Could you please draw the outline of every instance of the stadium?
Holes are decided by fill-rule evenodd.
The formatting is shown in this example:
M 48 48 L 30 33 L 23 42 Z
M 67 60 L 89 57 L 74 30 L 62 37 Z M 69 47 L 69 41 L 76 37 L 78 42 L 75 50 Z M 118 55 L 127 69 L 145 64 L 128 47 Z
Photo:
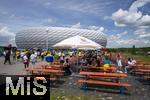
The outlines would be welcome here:
M 46 47 L 47 43 L 49 48 L 53 46 L 55 44 L 67 38 L 74 36 L 79 35 L 94 41 L 96 42 L 104 47 L 106 47 L 107 42 L 107 38 L 106 38 L 105 34 L 104 34 L 99 31 L 84 29 L 67 28 L 65 27 L 31 27 L 33 28 L 28 28 L 20 31 L 17 33 L 16 34 L 15 39 L 17 47 L 17 48 L 24 49 L 29 49 L 33 48 L 46 49 Z

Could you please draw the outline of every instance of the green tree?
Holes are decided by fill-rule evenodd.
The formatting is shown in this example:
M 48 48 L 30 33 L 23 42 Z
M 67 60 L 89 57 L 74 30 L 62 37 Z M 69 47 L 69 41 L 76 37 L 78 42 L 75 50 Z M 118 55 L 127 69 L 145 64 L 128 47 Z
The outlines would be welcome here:
M 132 50 L 132 54 L 135 54 L 135 45 L 133 45 Z

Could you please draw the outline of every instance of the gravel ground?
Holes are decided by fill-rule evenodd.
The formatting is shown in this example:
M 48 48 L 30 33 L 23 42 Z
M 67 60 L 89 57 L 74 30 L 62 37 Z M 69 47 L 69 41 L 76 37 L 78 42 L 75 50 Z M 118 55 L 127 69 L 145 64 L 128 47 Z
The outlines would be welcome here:
M 150 100 L 150 84 L 146 85 L 142 84 L 145 82 L 142 82 L 138 81 L 135 77 L 131 76 L 130 76 L 125 80 L 127 84 L 128 83 L 132 85 L 131 89 L 129 89 L 130 93 L 131 94 L 120 94 L 114 89 L 107 89 L 107 92 L 106 91 L 104 93 L 104 90 L 106 90 L 106 89 L 96 88 L 96 90 L 89 90 L 85 91 L 81 89 L 80 88 L 78 83 L 77 82 L 79 78 L 80 77 L 75 76 L 71 77 L 72 76 L 66 77 L 62 79 L 62 80 L 66 82 L 63 82 L 61 85 L 61 82 L 56 83 L 57 88 L 56 86 L 55 88 L 55 86 L 51 88 L 51 92 L 54 93 L 59 93 L 63 95 L 71 95 L 82 96 L 80 95 L 85 96 L 95 96 L 100 98 L 100 100 L 102 99 L 105 100 L 111 100 L 109 99 L 116 100 Z M 110 93 L 111 92 L 113 93 Z
M 51 87 L 51 93 L 56 93 L 61 94 L 67 96 L 67 95 L 76 96 L 93 96 L 98 97 L 95 99 L 106 100 L 150 100 L 150 81 L 146 83 L 142 80 L 139 80 L 137 77 L 129 75 L 129 76 L 126 80 L 125 78 L 125 83 L 127 83 L 131 84 L 130 92 L 130 96 L 129 94 L 124 94 L 124 95 L 116 93 L 114 88 L 110 91 L 114 93 L 106 92 L 103 91 L 107 89 L 97 88 L 95 89 L 97 90 L 89 90 L 85 91 L 81 89 L 80 88 L 78 83 L 77 82 L 79 78 L 78 76 L 80 75 L 76 74 L 75 76 L 67 76 L 63 77 L 60 81 L 55 83 L 54 86 Z M 11 75 L 26 74 L 26 72 L 23 65 L 20 61 L 14 61 L 13 60 L 12 65 L 7 64 L 5 65 L 3 64 L 4 58 L 2 57 L 0 57 L 0 75 Z

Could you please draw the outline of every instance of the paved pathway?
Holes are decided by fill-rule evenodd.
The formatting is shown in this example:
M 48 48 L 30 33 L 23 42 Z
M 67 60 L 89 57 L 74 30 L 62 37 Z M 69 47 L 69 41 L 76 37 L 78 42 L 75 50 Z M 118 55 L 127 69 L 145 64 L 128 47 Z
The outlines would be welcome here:
M 12 65 L 11 63 L 11 65 L 7 63 L 8 64 L 3 64 L 4 60 L 4 57 L 0 57 L 0 75 L 4 75 L 2 74 L 7 75 L 21 75 L 19 74 L 24 75 L 26 75 L 27 74 L 25 70 L 24 65 L 21 61 L 22 60 L 18 61 L 13 61 L 12 57 L 11 60 Z M 43 62 L 38 62 L 37 64 L 41 63 L 45 63 Z M 32 64 L 28 65 L 31 66 L 31 65 Z

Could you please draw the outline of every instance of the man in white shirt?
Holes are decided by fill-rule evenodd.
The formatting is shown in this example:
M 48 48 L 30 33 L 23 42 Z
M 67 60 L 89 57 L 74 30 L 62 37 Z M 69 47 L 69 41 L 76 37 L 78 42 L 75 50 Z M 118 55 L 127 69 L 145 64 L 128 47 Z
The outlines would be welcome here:
M 136 64 L 136 60 L 132 58 L 132 64 L 136 65 L 134 64 Z
M 36 59 L 36 57 L 34 53 L 33 54 L 32 53 L 30 57 L 32 65 L 35 65 Z
M 23 61 L 25 69 L 27 67 L 29 67 L 29 60 L 26 54 L 23 56 Z
M 132 62 L 131 58 L 128 58 L 128 62 L 126 63 L 129 65 L 125 66 L 125 73 L 129 72 L 126 70 L 128 69 L 132 69 L 132 66 L 136 65 Z

